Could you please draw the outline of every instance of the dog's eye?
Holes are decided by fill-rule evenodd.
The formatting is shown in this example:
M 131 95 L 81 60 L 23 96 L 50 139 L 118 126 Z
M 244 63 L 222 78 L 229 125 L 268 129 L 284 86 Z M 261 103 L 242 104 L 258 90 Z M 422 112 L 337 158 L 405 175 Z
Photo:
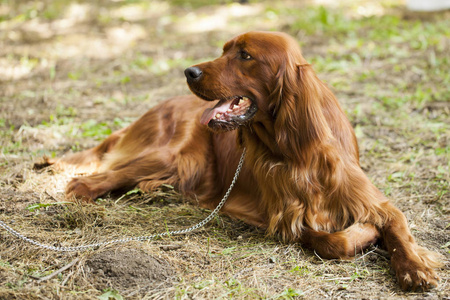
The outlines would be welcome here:
M 248 53 L 245 51 L 240 51 L 239 54 L 239 58 L 243 60 L 248 60 L 252 59 L 252 56 Z

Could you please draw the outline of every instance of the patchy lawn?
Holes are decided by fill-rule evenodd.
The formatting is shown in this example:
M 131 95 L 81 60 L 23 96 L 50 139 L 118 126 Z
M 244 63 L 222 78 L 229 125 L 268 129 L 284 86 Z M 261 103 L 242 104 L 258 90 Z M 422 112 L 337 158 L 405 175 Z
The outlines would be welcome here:
M 449 194 L 450 138 L 450 56 L 450 12 L 421 14 L 408 12 L 396 1 L 344 1 L 340 6 L 316 6 L 288 2 L 266 1 L 241 5 L 230 1 L 202 1 L 190 6 L 183 1 L 81 1 L 59 0 L 24 1 L 2 0 L 0 8 L 0 219 L 29 237 L 54 246 L 70 246 L 189 227 L 207 216 L 210 212 L 188 204 L 168 185 L 150 195 L 134 190 L 123 195 L 113 194 L 98 200 L 96 205 L 81 205 L 65 202 L 63 192 L 71 174 L 54 174 L 49 170 L 33 171 L 33 164 L 43 156 L 59 156 L 68 151 L 78 151 L 93 146 L 113 131 L 125 126 L 155 104 L 171 96 L 189 93 L 183 74 L 184 67 L 219 56 L 224 42 L 239 33 L 249 30 L 278 30 L 294 35 L 302 46 L 304 55 L 313 65 L 320 77 L 333 87 L 355 128 L 360 145 L 362 166 L 372 180 L 406 215 L 418 243 L 444 255 L 445 268 L 439 271 L 442 281 L 437 288 L 425 294 L 405 293 L 399 289 L 387 259 L 374 248 L 350 261 L 323 260 L 301 245 L 285 244 L 244 223 L 221 216 L 194 233 L 147 242 L 105 247 L 80 253 L 58 253 L 36 248 L 0 230 L 0 299 L 92 299 L 177 298 L 181 299 L 248 298 L 290 299 L 294 298 L 409 299 L 448 299 L 450 292 L 449 254 L 450 250 Z M 65 266 L 69 268 L 59 273 L 53 273 Z

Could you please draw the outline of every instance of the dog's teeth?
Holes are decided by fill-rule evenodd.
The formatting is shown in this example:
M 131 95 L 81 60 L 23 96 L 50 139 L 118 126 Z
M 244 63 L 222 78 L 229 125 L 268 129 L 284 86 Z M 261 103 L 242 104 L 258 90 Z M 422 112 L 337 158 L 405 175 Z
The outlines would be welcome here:
M 221 114 L 219 113 L 218 112 L 215 116 L 215 118 L 220 118 Z
M 246 97 L 241 98 L 246 101 L 249 100 L 249 99 L 250 98 Z
M 228 112 L 232 112 L 233 111 L 230 107 L 227 111 Z
M 244 103 L 244 100 L 242 99 L 240 99 L 238 105 L 242 105 L 240 104 Z

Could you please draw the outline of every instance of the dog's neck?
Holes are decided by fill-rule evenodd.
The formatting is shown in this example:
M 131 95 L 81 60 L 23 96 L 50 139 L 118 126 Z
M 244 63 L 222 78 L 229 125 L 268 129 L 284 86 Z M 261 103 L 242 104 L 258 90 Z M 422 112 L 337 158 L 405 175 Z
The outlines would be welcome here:
M 243 146 L 248 147 L 256 146 L 259 147 L 264 146 L 275 156 L 281 156 L 281 152 L 274 137 L 274 131 L 273 122 L 269 121 L 256 121 L 258 122 L 253 122 L 247 126 L 241 129 L 240 138 L 242 140 Z

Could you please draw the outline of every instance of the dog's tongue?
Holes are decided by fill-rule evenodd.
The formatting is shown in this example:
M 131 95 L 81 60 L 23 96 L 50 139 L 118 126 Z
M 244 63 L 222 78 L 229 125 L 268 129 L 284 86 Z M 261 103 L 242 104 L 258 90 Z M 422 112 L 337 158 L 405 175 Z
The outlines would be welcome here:
M 229 100 L 222 100 L 217 103 L 213 108 L 206 109 L 203 113 L 200 120 L 201 124 L 207 125 L 214 116 L 218 113 L 225 113 L 228 109 L 230 106 L 230 102 L 234 100 L 233 99 Z

